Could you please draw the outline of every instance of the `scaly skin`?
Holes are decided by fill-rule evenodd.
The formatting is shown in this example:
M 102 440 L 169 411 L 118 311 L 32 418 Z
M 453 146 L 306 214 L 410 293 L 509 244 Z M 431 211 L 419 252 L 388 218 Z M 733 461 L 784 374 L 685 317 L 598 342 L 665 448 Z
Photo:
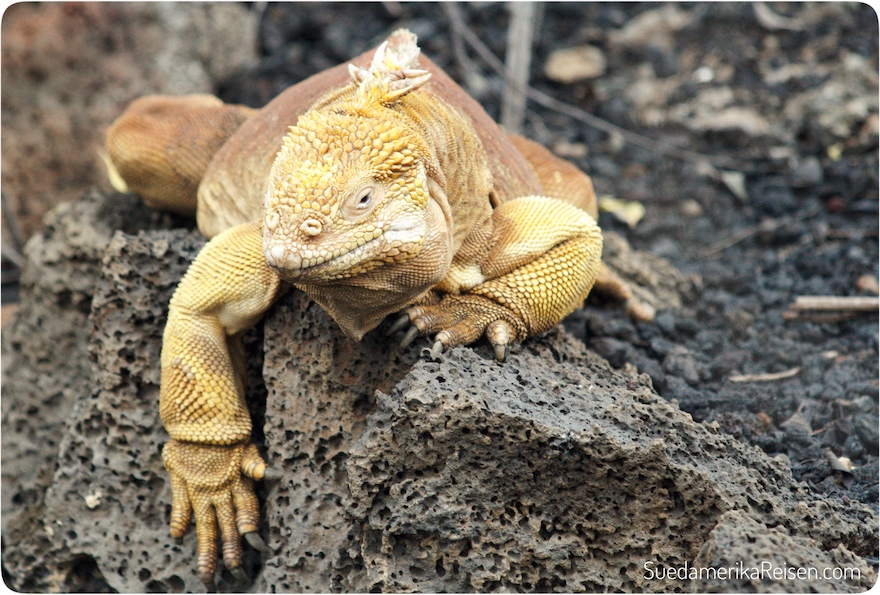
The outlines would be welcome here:
M 198 571 L 202 582 L 212 587 L 218 556 L 218 529 L 225 567 L 241 572 L 241 536 L 255 536 L 259 514 L 252 481 L 262 479 L 268 469 L 250 440 L 251 424 L 245 403 L 240 337 L 290 285 L 303 290 L 326 309 L 348 336 L 357 341 L 389 314 L 406 310 L 398 328 L 410 325 L 404 343 L 421 334 L 435 334 L 434 353 L 486 337 L 503 360 L 510 345 L 552 327 L 581 304 L 598 278 L 609 278 L 601 263 L 602 236 L 595 222 L 595 197 L 588 177 L 525 138 L 507 136 L 438 69 L 421 70 L 414 35 L 398 30 L 375 53 L 369 65 L 359 56 L 347 72 L 335 69 L 303 83 L 296 95 L 283 96 L 259 112 L 202 98 L 150 98 L 135 103 L 108 132 L 107 149 L 123 187 L 142 193 L 151 205 L 192 212 L 196 201 L 200 228 L 213 237 L 194 261 L 171 301 L 162 352 L 161 418 L 171 437 L 162 454 L 172 482 L 171 534 L 182 537 L 194 515 L 198 533 Z M 296 123 L 276 134 L 279 112 Z M 185 169 L 176 159 L 185 154 Z

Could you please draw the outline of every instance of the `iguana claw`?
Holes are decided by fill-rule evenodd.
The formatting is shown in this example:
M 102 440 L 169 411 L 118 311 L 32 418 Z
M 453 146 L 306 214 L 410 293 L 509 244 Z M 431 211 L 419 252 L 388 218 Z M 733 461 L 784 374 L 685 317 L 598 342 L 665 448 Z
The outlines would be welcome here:
M 407 332 L 400 344 L 400 348 L 405 348 L 409 346 L 420 334 L 420 330 L 416 326 L 412 326 Z
M 267 545 L 258 533 L 254 532 L 248 532 L 243 535 L 248 544 L 256 550 L 265 553 L 272 553 L 272 551 Z
M 497 361 L 504 362 L 509 352 L 509 346 L 505 344 L 493 344 L 493 347 Z
M 398 318 L 386 332 L 386 336 L 390 336 L 403 329 L 410 323 L 410 319 L 408 314 L 404 314 Z
M 494 350 L 496 358 L 499 362 L 503 362 L 509 353 L 510 341 L 514 334 L 514 331 L 510 324 L 502 320 L 498 320 L 491 323 L 486 327 L 485 334 Z
M 243 583 L 247 582 L 247 575 L 244 570 L 240 567 L 236 567 L 229 569 L 229 570 L 232 575 L 238 583 Z
M 284 476 L 281 472 L 275 469 L 270 468 L 266 468 L 263 473 L 262 480 L 271 482 L 280 480 Z

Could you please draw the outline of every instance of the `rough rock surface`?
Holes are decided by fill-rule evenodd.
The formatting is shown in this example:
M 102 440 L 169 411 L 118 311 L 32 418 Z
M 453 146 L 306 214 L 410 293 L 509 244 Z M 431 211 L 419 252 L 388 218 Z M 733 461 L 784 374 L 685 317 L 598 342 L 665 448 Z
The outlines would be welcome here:
M 721 432 L 716 424 L 699 424 L 654 392 L 648 376 L 620 373 L 558 329 L 517 348 L 506 365 L 496 364 L 486 347 L 456 349 L 438 362 L 419 359 L 419 345 L 401 353 L 390 346 L 379 330 L 357 345 L 348 342 L 323 311 L 300 294 L 289 294 L 269 314 L 262 332 L 252 334 L 249 348 L 258 360 L 263 339 L 263 368 L 251 365 L 251 402 L 264 452 L 284 478 L 263 488 L 266 536 L 275 553 L 262 561 L 252 551 L 247 562 L 256 591 L 294 591 L 681 590 L 693 585 L 677 580 L 646 581 L 644 564 L 728 563 L 719 548 L 745 547 L 755 556 L 778 554 L 789 564 L 857 566 L 867 578 L 838 586 L 854 592 L 875 580 L 858 556 L 875 555 L 877 519 L 865 505 L 817 495 L 793 479 L 785 457 L 771 458 Z M 202 590 L 194 571 L 194 532 L 177 545 L 166 536 L 171 495 L 159 451 L 167 437 L 158 420 L 158 355 L 166 304 L 175 283 L 203 241 L 185 229 L 109 234 L 108 229 L 144 217 L 142 207 L 120 195 L 94 195 L 83 204 L 62 207 L 30 255 L 28 278 L 47 279 L 71 260 L 79 267 L 71 278 L 83 296 L 93 295 L 88 322 L 84 307 L 59 310 L 56 302 L 23 306 L 11 336 L 51 318 L 64 319 L 64 328 L 89 328 L 92 372 L 85 371 L 85 332 L 68 343 L 66 355 L 54 354 L 52 370 L 4 333 L 4 408 L 41 411 L 41 435 L 55 434 L 56 446 L 34 438 L 33 461 L 57 461 L 44 497 L 34 485 L 30 504 L 16 503 L 4 518 L 4 577 L 16 589 L 152 591 Z M 100 242 L 60 263 L 51 259 L 93 231 L 107 242 L 99 267 Z M 777 540 L 747 543 L 762 524 L 799 545 L 779 554 Z M 3 473 L 17 419 L 3 411 Z M 30 470 L 20 465 L 4 478 L 12 487 L 29 478 Z M 31 365 L 41 365 L 42 384 L 22 381 Z M 809 590 L 811 583 L 770 585 L 775 590 Z M 47 402 L 44 386 L 69 397 Z M 220 588 L 240 589 L 224 575 Z M 732 525 L 730 510 L 745 520 Z M 266 390 L 265 411 L 257 395 Z
M 92 328 L 89 319 L 91 305 L 98 292 L 103 257 L 114 245 L 114 234 L 168 226 L 173 219 L 145 208 L 134 196 L 91 193 L 82 200 L 61 205 L 46 216 L 44 231 L 31 239 L 25 252 L 29 263 L 22 278 L 22 305 L 3 333 L 2 426 L 4 569 L 18 568 L 12 584 L 21 589 L 94 590 L 105 583 L 90 576 L 92 566 L 79 564 L 83 550 L 92 558 L 97 557 L 88 549 L 93 540 L 103 541 L 107 535 L 82 529 L 83 523 L 93 531 L 101 525 L 103 495 L 134 489 L 129 495 L 137 501 L 138 494 L 153 492 L 137 482 L 143 470 L 108 481 L 106 477 L 111 457 L 106 448 L 93 443 L 80 450 L 74 437 L 95 436 L 94 425 L 101 426 L 100 435 L 110 429 L 103 424 L 123 424 L 118 439 L 124 443 L 133 439 L 132 424 L 101 412 L 105 409 L 115 410 L 121 402 L 108 403 L 100 399 L 99 383 L 115 387 L 109 380 L 114 370 L 104 366 L 97 375 L 92 372 L 94 362 L 89 351 L 90 337 L 98 336 L 98 343 L 113 342 L 121 357 L 134 361 L 135 355 L 125 347 L 136 343 L 133 328 L 142 323 L 141 315 L 154 321 L 153 331 L 160 334 L 164 304 L 137 302 L 136 290 L 117 303 L 126 316 L 132 316 L 132 323 L 116 329 Z M 179 270 L 170 269 L 163 278 L 166 300 L 179 278 Z M 157 444 L 162 440 L 161 425 L 140 433 Z M 130 515 L 115 513 L 109 520 L 110 526 L 122 529 Z M 70 506 L 72 499 L 88 514 Z M 150 245 L 149 250 L 160 250 L 161 242 Z M 160 271 L 168 266 L 164 263 L 155 263 Z M 127 532 L 113 532 L 123 540 Z M 143 412 L 128 407 L 136 417 Z M 94 305 L 106 310 L 99 298 Z
M 862 559 L 858 558 L 841 546 L 816 554 L 814 542 L 790 535 L 781 527 L 770 528 L 738 510 L 723 513 L 692 567 L 707 569 L 691 584 L 696 592 L 804 592 L 808 590 L 825 593 L 851 592 L 854 588 L 867 592 L 876 582 L 876 577 Z M 719 569 L 734 569 L 725 576 Z
M 41 499 L 40 492 L 52 476 L 60 438 L 59 427 L 66 421 L 74 402 L 91 392 L 93 385 L 87 348 L 90 335 L 88 317 L 103 254 L 115 231 L 131 232 L 168 225 L 170 218 L 145 208 L 135 197 L 116 195 L 111 199 L 94 191 L 82 200 L 60 206 L 45 218 L 42 233 L 33 237 L 26 247 L 25 255 L 32 264 L 25 269 L 21 282 L 22 301 L 17 316 L 3 330 L 2 350 L 3 380 L 2 391 L 3 441 L 2 514 L 7 515 L 14 506 L 32 505 Z
M 131 100 L 148 93 L 212 93 L 218 80 L 224 80 L 252 63 L 257 53 L 255 14 L 241 4 L 110 3 L 23 3 L 8 7 L 2 18 L 2 85 L 7 91 L 2 98 L 2 169 L 3 199 L 16 214 L 26 239 L 37 229 L 42 215 L 57 203 L 78 198 L 85 190 L 98 183 L 106 183 L 98 153 L 107 126 Z

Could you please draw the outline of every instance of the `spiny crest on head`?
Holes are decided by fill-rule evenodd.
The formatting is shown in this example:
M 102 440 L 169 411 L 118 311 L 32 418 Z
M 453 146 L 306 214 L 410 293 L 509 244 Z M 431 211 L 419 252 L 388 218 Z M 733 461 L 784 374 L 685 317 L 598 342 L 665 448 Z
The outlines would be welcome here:
M 357 97 L 360 102 L 366 105 L 375 103 L 386 104 L 392 103 L 426 83 L 431 76 L 430 72 L 419 68 L 418 58 L 420 53 L 416 36 L 407 29 L 398 29 L 384 42 L 377 48 L 369 68 L 361 68 L 349 63 L 349 71 L 353 80 L 357 85 Z

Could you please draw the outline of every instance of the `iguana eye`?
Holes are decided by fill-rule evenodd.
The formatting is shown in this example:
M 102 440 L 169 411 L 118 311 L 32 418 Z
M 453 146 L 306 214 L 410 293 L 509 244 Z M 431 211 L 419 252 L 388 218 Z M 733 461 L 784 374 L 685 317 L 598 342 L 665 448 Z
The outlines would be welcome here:
M 354 205 L 356 209 L 360 210 L 368 208 L 371 206 L 373 199 L 373 190 L 370 186 L 361 190 L 356 197 Z
M 372 183 L 362 187 L 356 192 L 349 196 L 342 208 L 342 215 L 351 220 L 356 221 L 369 216 L 377 206 L 383 197 L 383 192 L 382 187 Z

